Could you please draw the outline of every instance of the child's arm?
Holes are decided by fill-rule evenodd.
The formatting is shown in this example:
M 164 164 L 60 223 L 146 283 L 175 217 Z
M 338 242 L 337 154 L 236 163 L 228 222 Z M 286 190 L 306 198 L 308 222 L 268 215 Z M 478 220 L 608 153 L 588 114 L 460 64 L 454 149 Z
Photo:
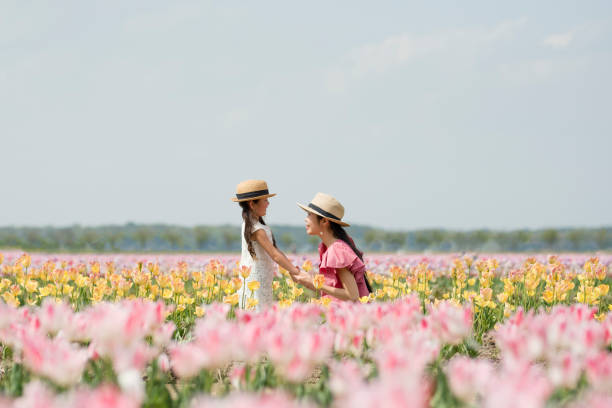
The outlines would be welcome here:
M 257 241 L 273 260 L 275 262 L 286 270 L 292 275 L 296 275 L 299 273 L 299 269 L 294 265 L 291 262 L 282 251 L 275 247 L 274 247 L 273 243 L 269 240 L 264 230 L 260 229 L 253 233 L 252 236 L 253 240 Z

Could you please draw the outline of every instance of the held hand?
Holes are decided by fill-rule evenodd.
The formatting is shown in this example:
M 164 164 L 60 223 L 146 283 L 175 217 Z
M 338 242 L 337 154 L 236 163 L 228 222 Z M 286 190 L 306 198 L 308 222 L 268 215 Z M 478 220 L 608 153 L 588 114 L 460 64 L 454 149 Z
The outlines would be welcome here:
M 300 270 L 299 274 L 293 276 L 294 279 L 297 283 L 304 284 L 304 282 L 310 282 L 312 279 L 311 275 L 309 273 Z
M 291 270 L 288 271 L 291 279 L 295 282 L 296 280 L 296 276 L 300 274 L 300 272 L 301 272 L 299 267 L 294 265 L 296 272 L 292 272 Z

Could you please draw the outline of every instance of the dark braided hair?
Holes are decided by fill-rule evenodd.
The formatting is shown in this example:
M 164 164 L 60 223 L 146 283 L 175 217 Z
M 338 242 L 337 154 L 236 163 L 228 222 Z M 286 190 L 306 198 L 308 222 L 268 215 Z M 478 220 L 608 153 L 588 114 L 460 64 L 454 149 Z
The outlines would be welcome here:
M 247 244 L 248 251 L 252 258 L 255 259 L 256 255 L 251 237 L 253 232 L 253 220 L 251 216 L 251 210 L 249 205 L 249 201 L 243 201 L 238 203 L 242 209 L 242 217 L 244 221 L 245 225 L 244 232 L 244 237 Z M 267 225 L 266 224 L 263 217 L 259 217 L 258 221 L 263 225 Z M 273 246 L 277 247 L 274 235 L 272 235 Z M 260 200 L 251 200 L 257 202 Z
M 356 246 L 353 239 L 350 237 L 346 231 L 341 225 L 334 222 L 330 221 L 330 224 L 333 236 L 337 239 L 341 240 L 347 244 L 353 251 L 363 263 L 363 253 Z M 367 277 L 367 274 L 364 270 L 364 279 L 369 292 L 373 293 L 372 287 Z M 318 215 L 317 216 L 319 220 L 324 218 Z

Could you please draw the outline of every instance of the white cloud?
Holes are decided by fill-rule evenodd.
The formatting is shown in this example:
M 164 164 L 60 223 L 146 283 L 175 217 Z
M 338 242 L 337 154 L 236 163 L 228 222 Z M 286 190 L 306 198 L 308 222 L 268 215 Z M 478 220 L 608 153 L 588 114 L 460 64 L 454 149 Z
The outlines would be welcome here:
M 552 47 L 553 48 L 564 48 L 568 46 L 572 41 L 574 37 L 574 30 L 569 32 L 560 34 L 553 34 L 546 37 L 542 42 L 543 45 Z
M 504 80 L 519 84 L 548 79 L 567 75 L 571 75 L 588 67 L 590 63 L 589 58 L 584 57 L 580 58 L 546 58 L 527 60 L 499 65 L 499 72 Z
M 444 31 L 427 35 L 416 35 L 405 33 L 390 36 L 379 42 L 362 45 L 352 50 L 344 56 L 338 64 L 326 72 L 327 86 L 331 91 L 342 91 L 352 81 L 360 79 L 372 74 L 380 74 L 407 63 L 412 60 L 433 54 L 451 52 L 455 53 L 484 47 L 494 42 L 510 38 L 526 24 L 526 17 L 513 20 L 504 21 L 491 28 L 481 28 Z

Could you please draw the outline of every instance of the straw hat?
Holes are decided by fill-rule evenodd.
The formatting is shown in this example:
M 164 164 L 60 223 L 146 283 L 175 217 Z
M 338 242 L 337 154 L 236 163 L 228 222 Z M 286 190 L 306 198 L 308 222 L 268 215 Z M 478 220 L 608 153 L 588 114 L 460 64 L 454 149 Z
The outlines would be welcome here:
M 236 188 L 236 197 L 232 197 L 232 201 L 236 202 L 240 202 L 253 200 L 276 196 L 276 194 L 269 194 L 268 187 L 266 182 L 262 180 L 247 180 L 238 184 Z
M 344 215 L 344 208 L 340 203 L 340 202 L 333 197 L 327 194 L 318 192 L 307 206 L 297 203 L 300 207 L 306 211 L 320 216 L 340 225 L 347 227 L 351 225 L 341 220 Z

